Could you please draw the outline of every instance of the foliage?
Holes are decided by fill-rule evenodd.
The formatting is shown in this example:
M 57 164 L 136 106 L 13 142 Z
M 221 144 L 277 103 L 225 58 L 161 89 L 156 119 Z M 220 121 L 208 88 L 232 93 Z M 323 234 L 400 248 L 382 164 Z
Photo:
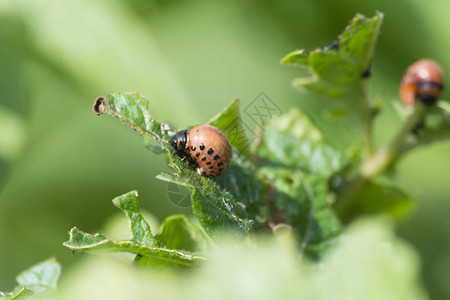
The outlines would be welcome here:
M 96 99 L 93 110 L 97 115 L 108 114 L 118 119 L 144 136 L 146 145 L 156 153 L 164 152 L 174 172 L 157 175 L 159 179 L 190 188 L 192 192 L 192 209 L 204 230 L 213 241 L 217 242 L 230 233 L 238 239 L 246 238 L 253 232 L 275 231 L 281 226 L 290 228 L 297 242 L 300 253 L 306 253 L 307 257 L 320 259 L 335 242 L 342 230 L 342 222 L 347 223 L 361 215 L 384 213 L 399 219 L 413 207 L 410 197 L 397 187 L 374 181 L 374 177 L 393 165 L 413 127 L 426 111 L 423 106 L 418 105 L 417 109 L 409 114 L 402 129 L 394 141 L 374 154 L 372 139 L 372 123 L 375 116 L 370 102 L 367 98 L 367 86 L 374 49 L 383 17 L 380 12 L 371 19 L 357 14 L 344 31 L 332 45 L 312 51 L 298 50 L 287 55 L 281 62 L 307 68 L 312 76 L 295 79 L 294 84 L 316 94 L 321 94 L 343 101 L 350 115 L 358 116 L 356 123 L 365 137 L 365 142 L 357 152 L 363 155 L 355 155 L 348 149 L 341 150 L 330 144 L 324 135 L 305 114 L 295 109 L 263 125 L 255 144 L 249 147 L 239 113 L 239 99 L 235 101 L 207 123 L 223 131 L 233 145 L 234 157 L 231 166 L 225 175 L 214 178 L 208 178 L 195 171 L 189 163 L 178 157 L 170 145 L 171 140 L 176 132 L 169 125 L 156 121 L 149 112 L 149 100 L 136 93 L 116 93 Z M 165 261 L 168 246 L 176 248 L 184 245 L 185 251 L 197 248 L 194 244 L 189 246 L 185 245 L 184 230 L 178 230 L 179 238 L 173 230 L 169 236 L 178 241 L 172 243 L 165 239 L 169 234 L 166 224 L 158 239 L 151 235 L 147 225 L 140 229 L 145 233 L 136 234 L 136 224 L 145 224 L 137 208 L 131 211 L 125 210 L 131 221 L 133 236 L 131 241 L 113 242 L 100 235 L 88 235 L 75 229 L 71 230 L 71 240 L 64 244 L 73 250 L 93 251 L 107 248 L 113 251 L 126 251 L 138 254 L 138 261 L 161 258 Z M 133 198 L 132 207 L 138 207 L 135 191 L 120 197 L 129 201 Z M 180 252 L 178 258 L 195 261 L 193 254 Z M 424 137 L 430 137 L 429 133 L 425 130 Z M 115 205 L 124 210 L 114 199 Z M 134 215 L 140 219 L 132 221 Z
M 31 297 L 34 299 L 56 299 L 56 287 L 61 271 L 61 267 L 57 261 L 53 258 L 50 258 L 33 266 L 23 271 L 16 277 L 17 285 L 11 293 L 6 293 L 0 292 L 0 299 L 26 299 Z
M 220 129 L 228 138 L 233 148 L 233 161 L 224 175 L 217 177 L 202 176 L 188 161 L 179 157 L 171 146 L 171 140 L 177 131 L 167 124 L 157 121 L 150 112 L 150 100 L 137 93 L 118 92 L 97 99 L 94 104 L 94 114 L 109 115 L 121 121 L 143 136 L 145 146 L 156 154 L 165 156 L 171 171 L 157 175 L 158 179 L 191 189 L 192 210 L 201 227 L 182 215 L 169 216 L 156 235 L 140 212 L 137 191 L 132 191 L 113 199 L 113 204 L 124 212 L 130 224 L 131 239 L 114 241 L 100 233 L 90 234 L 73 227 L 69 234 L 71 239 L 63 244 L 73 252 L 106 253 L 126 252 L 133 255 L 135 264 L 151 270 L 191 269 L 200 266 L 205 267 L 194 275 L 195 283 L 178 278 L 182 273 L 168 273 L 165 283 L 175 280 L 193 288 L 167 290 L 166 286 L 155 286 L 151 293 L 171 298 L 197 298 L 205 284 L 211 288 L 211 297 L 217 298 L 216 290 L 223 290 L 222 298 L 237 298 L 234 289 L 224 284 L 229 277 L 241 290 L 264 284 L 258 292 L 264 298 L 288 298 L 298 294 L 298 283 L 306 299 L 362 297 L 368 293 L 375 298 L 393 298 L 423 299 L 426 295 L 417 284 L 417 262 L 414 254 L 393 236 L 391 226 L 385 221 L 358 221 L 362 216 L 380 214 L 400 219 L 412 209 L 413 202 L 407 192 L 379 177 L 393 168 L 400 157 L 417 146 L 448 138 L 449 115 L 442 107 L 432 108 L 419 104 L 412 112 L 406 112 L 404 123 L 391 142 L 378 149 L 374 148 L 372 126 L 376 114 L 367 92 L 372 59 L 383 16 L 378 12 L 374 17 L 356 16 L 332 45 L 312 51 L 297 50 L 287 55 L 281 62 L 306 68 L 311 74 L 294 80 L 294 85 L 312 94 L 339 101 L 343 113 L 364 138 L 356 147 L 341 149 L 330 143 L 327 137 L 304 112 L 294 109 L 261 125 L 254 145 L 249 144 L 240 116 L 239 99 L 235 100 L 207 123 Z M 15 291 L 18 298 L 40 290 L 35 286 L 55 286 L 57 275 L 51 283 L 27 283 L 26 276 L 18 276 L 19 287 Z M 363 286 L 356 289 L 350 279 L 355 274 L 362 277 Z M 439 121 L 432 126 L 429 118 L 424 122 L 425 116 L 431 110 Z M 148 294 L 147 285 L 143 284 L 131 293 Z M 86 297 L 83 291 L 73 291 L 67 297 Z M 110 277 L 99 267 L 93 277 Z M 412 131 L 421 121 L 426 125 L 419 133 Z M 237 252 L 230 244 L 244 245 Z M 104 296 L 115 291 L 113 286 Z M 261 236 L 265 236 L 267 242 L 261 242 Z M 276 241 L 277 246 L 270 246 L 271 241 Z M 214 277 L 218 269 L 224 272 Z M 273 279 L 273 273 L 282 275 Z
M 131 240 L 121 241 L 112 241 L 100 234 L 90 234 L 83 232 L 76 228 L 72 228 L 69 234 L 71 239 L 63 244 L 74 252 L 76 251 L 91 252 L 127 252 L 136 254 L 135 260 L 138 264 L 153 265 L 180 266 L 182 267 L 191 266 L 204 259 L 189 250 L 196 248 L 195 241 L 192 236 L 192 232 L 196 230 L 194 226 L 190 223 L 185 222 L 185 228 L 188 230 L 178 230 L 176 237 L 167 233 L 178 229 L 180 225 L 176 218 L 169 218 L 164 224 L 163 230 L 156 238 L 151 232 L 149 224 L 145 221 L 141 214 L 137 197 L 137 192 L 133 191 L 113 199 L 114 205 L 125 212 L 130 224 L 132 235 Z M 168 250 L 165 245 L 174 246 L 179 246 Z M 196 239 L 202 236 L 197 234 Z M 182 241 L 177 243 L 177 239 Z
M 299 259 L 297 249 L 289 238 L 256 240 L 257 248 L 251 248 L 244 245 L 237 245 L 234 239 L 221 243 L 212 251 L 209 262 L 201 268 L 188 273 L 184 272 L 170 273 L 151 268 L 144 273 L 142 269 L 131 268 L 125 263 L 115 260 L 97 257 L 84 261 L 77 272 L 71 272 L 61 284 L 63 299 L 122 299 L 125 293 L 128 299 L 152 298 L 159 299 L 328 299 L 427 299 L 426 295 L 418 283 L 418 257 L 409 245 L 395 237 L 393 224 L 384 219 L 367 219 L 354 222 L 343 235 L 338 248 L 325 256 L 320 265 L 307 263 Z

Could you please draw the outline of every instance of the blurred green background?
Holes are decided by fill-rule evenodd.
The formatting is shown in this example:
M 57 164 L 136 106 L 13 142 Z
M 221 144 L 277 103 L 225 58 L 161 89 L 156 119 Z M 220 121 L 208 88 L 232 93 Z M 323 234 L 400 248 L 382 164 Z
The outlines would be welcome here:
M 243 109 L 263 90 L 283 111 L 297 105 L 313 116 L 330 137 L 349 138 L 333 132 L 333 125 L 322 123 L 317 104 L 296 92 L 289 83 L 301 72 L 297 69 L 279 65 L 279 60 L 290 51 L 301 48 L 309 49 L 330 44 L 357 12 L 371 16 L 378 10 L 386 13 L 373 64 L 371 96 L 383 95 L 386 100 L 385 109 L 376 124 L 377 144 L 386 142 L 400 122 L 390 103 L 397 100 L 398 85 L 406 66 L 421 57 L 430 57 L 441 62 L 445 71 L 450 63 L 449 2 L 445 1 L 340 1 L 265 1 L 135 0 L 32 0 L 0 0 L 0 290 L 12 290 L 15 274 L 29 266 L 52 255 L 56 256 L 66 270 L 78 259 L 60 244 L 68 238 L 67 231 L 75 225 L 88 232 L 100 231 L 106 220 L 117 212 L 109 200 L 133 189 L 139 190 L 142 207 L 161 219 L 172 213 L 190 213 L 190 209 L 176 207 L 168 200 L 166 183 L 157 180 L 154 175 L 168 169 L 163 160 L 145 149 L 139 136 L 116 120 L 96 117 L 90 110 L 95 97 L 117 91 L 136 91 L 150 98 L 152 114 L 159 120 L 171 123 L 177 128 L 204 122 L 217 113 L 235 97 L 240 97 Z M 423 261 L 422 278 L 433 299 L 450 298 L 450 221 L 449 214 L 450 143 L 441 143 L 414 151 L 400 163 L 395 181 L 418 200 L 417 210 L 399 225 L 399 234 L 416 247 Z M 252 129 L 256 124 L 244 114 L 244 122 Z

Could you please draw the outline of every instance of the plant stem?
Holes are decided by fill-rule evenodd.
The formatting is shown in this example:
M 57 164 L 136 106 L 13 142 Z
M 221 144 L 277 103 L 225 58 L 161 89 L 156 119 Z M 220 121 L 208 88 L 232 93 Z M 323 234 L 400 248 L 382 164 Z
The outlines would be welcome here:
M 365 147 L 365 151 L 366 159 L 370 159 L 373 155 L 373 146 L 372 123 L 372 119 L 371 107 L 368 100 L 368 85 L 370 73 L 371 65 L 371 60 L 373 56 L 376 42 L 377 41 L 379 32 L 384 16 L 381 12 L 377 12 L 377 16 L 379 17 L 379 21 L 374 29 L 375 34 L 374 34 L 372 39 L 368 50 L 366 62 L 364 64 L 365 68 L 365 72 L 367 72 L 368 76 L 363 76 L 361 84 L 361 106 L 362 104 L 361 110 L 363 125 L 363 130 Z
M 391 142 L 381 149 L 371 158 L 365 162 L 362 166 L 359 174 L 362 178 L 367 179 L 372 178 L 380 173 L 385 170 L 396 157 L 399 151 L 407 136 L 422 120 L 427 108 L 425 105 L 420 102 L 418 102 L 414 110 L 410 116 L 409 116 L 401 129 L 397 134 L 391 141 Z
M 368 79 L 363 79 L 361 85 L 361 90 L 362 106 L 361 110 L 363 122 L 363 130 L 365 150 L 366 159 L 370 159 L 373 155 L 373 146 L 372 123 L 372 118 L 370 110 L 370 106 L 368 102 Z
M 425 105 L 418 102 L 414 110 L 409 116 L 400 130 L 397 134 L 391 141 L 391 142 L 381 149 L 373 156 L 363 163 L 357 176 L 348 182 L 346 187 L 339 197 L 337 202 L 333 205 L 339 214 L 346 211 L 346 207 L 354 194 L 369 180 L 384 171 L 398 156 L 406 138 L 417 125 L 422 121 L 427 109 Z

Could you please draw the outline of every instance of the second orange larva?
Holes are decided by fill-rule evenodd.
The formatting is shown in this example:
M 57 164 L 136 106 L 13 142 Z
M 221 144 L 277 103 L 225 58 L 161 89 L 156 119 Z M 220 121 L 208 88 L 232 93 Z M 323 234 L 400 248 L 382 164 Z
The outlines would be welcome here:
M 400 97 L 406 106 L 414 107 L 416 100 L 421 101 L 426 104 L 434 104 L 438 98 L 443 88 L 442 81 L 442 70 L 439 65 L 439 64 L 432 60 L 428 59 L 421 59 L 410 66 L 407 70 L 402 80 L 400 88 Z
M 232 157 L 232 148 L 226 136 L 218 129 L 209 125 L 201 125 L 188 130 L 184 130 L 177 133 L 174 137 L 171 144 L 178 155 L 189 158 L 191 161 L 196 163 L 204 175 L 209 176 L 215 176 L 220 175 L 229 167 Z

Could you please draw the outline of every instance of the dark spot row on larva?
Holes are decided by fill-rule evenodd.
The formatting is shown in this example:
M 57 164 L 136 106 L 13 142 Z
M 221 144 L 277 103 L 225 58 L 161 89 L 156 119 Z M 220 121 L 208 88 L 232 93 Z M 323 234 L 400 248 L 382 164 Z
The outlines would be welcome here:
M 210 165 L 212 163 L 210 161 L 206 163 L 206 165 Z
M 223 162 L 220 162 L 217 164 L 219 167 L 223 165 Z
M 215 155 L 214 158 L 214 160 L 217 160 L 221 157 L 219 155 Z
M 218 171 L 220 174 L 223 170 L 223 168 L 220 168 Z
M 196 150 L 196 147 L 195 146 L 191 146 L 191 150 L 194 151 Z
M 196 155 L 196 157 L 199 157 L 200 153 L 201 152 L 197 152 Z
M 211 148 L 209 148 L 207 154 L 208 152 L 208 156 L 209 155 L 213 154 L 214 150 Z
M 200 145 L 200 150 L 204 150 L 205 149 L 205 145 L 203 144 Z
M 214 167 L 215 166 L 210 166 L 209 169 L 213 169 Z
M 200 160 L 205 161 L 206 159 L 206 157 L 204 157 Z

